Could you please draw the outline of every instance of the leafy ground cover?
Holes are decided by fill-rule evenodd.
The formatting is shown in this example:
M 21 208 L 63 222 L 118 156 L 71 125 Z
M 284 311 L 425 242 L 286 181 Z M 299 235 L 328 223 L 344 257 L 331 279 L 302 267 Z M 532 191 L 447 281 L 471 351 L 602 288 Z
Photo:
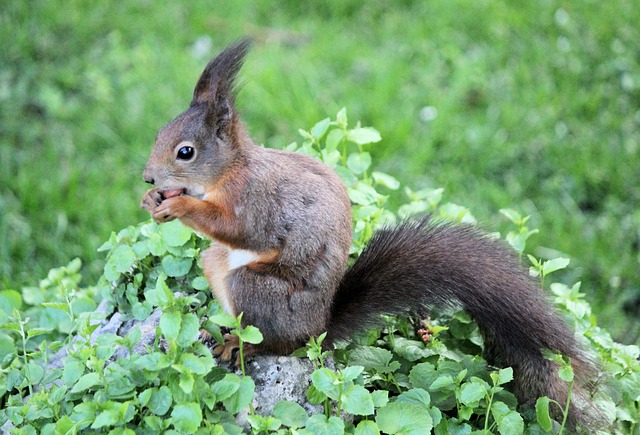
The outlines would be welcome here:
M 250 34 L 259 42 L 242 74 L 245 84 L 239 102 L 248 126 L 258 141 L 277 148 L 287 146 L 298 126 L 310 125 L 347 105 L 353 117 L 377 127 L 386 139 L 371 150 L 380 168 L 415 187 L 444 188 L 448 197 L 471 208 L 487 229 L 506 231 L 510 222 L 494 211 L 508 207 L 530 216 L 532 224 L 545 230 L 530 239 L 531 252 L 538 258 L 570 257 L 574 266 L 561 277 L 566 284 L 579 280 L 601 321 L 618 337 L 629 343 L 639 341 L 640 157 L 640 74 L 638 49 L 640 12 L 630 1 L 441 2 L 401 1 L 252 2 L 206 2 L 70 1 L 63 8 L 55 2 L 36 0 L 28 2 L 6 2 L 1 9 L 0 115 L 0 288 L 17 289 L 76 257 L 82 258 L 88 283 L 101 275 L 103 260 L 96 249 L 111 231 L 144 219 L 137 203 L 144 189 L 140 175 L 156 130 L 185 107 L 198 74 L 208 58 L 232 39 Z M 398 205 L 407 199 L 399 195 L 391 201 Z
M 296 353 L 311 360 L 315 366 L 307 394 L 309 402 L 323 405 L 325 412 L 311 416 L 297 403 L 281 401 L 270 416 L 255 415 L 250 407 L 255 389 L 255 381 L 243 373 L 240 377 L 216 366 L 209 349 L 197 338 L 201 324 L 221 342 L 220 326 L 230 327 L 241 342 L 258 343 L 263 339 L 256 327 L 240 327 L 240 321 L 223 313 L 212 299 L 198 261 L 198 253 L 207 243 L 178 222 L 160 225 L 150 221 L 116 231 L 99 249 L 107 255 L 103 272 L 96 285 L 80 286 L 80 260 L 50 271 L 37 287 L 0 291 L 0 425 L 10 425 L 14 434 L 83 432 L 121 434 L 148 433 L 242 433 L 235 416 L 248 409 L 247 420 L 251 433 L 308 434 L 412 434 L 489 433 L 512 434 L 567 433 L 566 403 L 557 403 L 542 396 L 531 409 L 521 408 L 507 386 L 513 375 L 512 368 L 490 368 L 481 356 L 484 341 L 468 315 L 463 312 L 433 313 L 428 323 L 415 324 L 409 319 L 387 318 L 385 327 L 357 337 L 354 343 L 341 346 L 333 353 L 338 369 L 326 367 L 321 336 Z M 308 130 L 299 130 L 303 140 L 288 147 L 320 158 L 341 174 L 354 204 L 354 254 L 358 253 L 377 225 L 403 214 L 432 212 L 443 219 L 474 223 L 476 219 L 467 208 L 445 201 L 441 189 L 411 191 L 411 200 L 394 213 L 388 207 L 388 195 L 402 186 L 393 176 L 371 170 L 370 146 L 382 139 L 375 129 L 364 127 L 349 128 L 347 114 L 343 108 L 332 123 L 327 117 Z M 550 290 L 557 308 L 562 310 L 605 371 L 592 401 L 602 411 L 606 433 L 638 433 L 640 418 L 640 348 L 614 342 L 606 331 L 598 327 L 578 283 L 571 286 L 551 281 L 552 274 L 568 265 L 566 258 L 540 261 L 532 257 L 532 270 Z M 144 356 L 130 351 L 142 335 L 136 326 L 124 337 L 103 333 L 91 344 L 90 335 L 97 327 L 96 300 L 106 300 L 111 307 L 131 319 L 144 319 L 156 308 L 162 309 L 155 342 Z M 527 241 L 535 231 L 527 228 L 527 218 L 510 209 L 502 211 L 514 224 L 504 238 L 524 257 Z M 573 389 L 573 374 L 569 361 L 549 355 L 560 366 L 559 375 Z M 45 368 L 52 354 L 63 346 L 68 350 L 62 368 Z M 129 349 L 115 358 L 120 349 Z

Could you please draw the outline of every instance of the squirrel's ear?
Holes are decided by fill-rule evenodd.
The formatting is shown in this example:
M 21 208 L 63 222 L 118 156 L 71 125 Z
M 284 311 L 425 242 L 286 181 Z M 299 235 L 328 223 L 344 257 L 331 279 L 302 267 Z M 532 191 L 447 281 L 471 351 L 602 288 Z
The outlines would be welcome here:
M 235 87 L 236 77 L 251 46 L 251 40 L 243 39 L 231 45 L 208 63 L 196 84 L 191 105 L 208 104 L 207 121 L 218 129 L 222 128 L 229 124 L 233 114 L 236 91 Z

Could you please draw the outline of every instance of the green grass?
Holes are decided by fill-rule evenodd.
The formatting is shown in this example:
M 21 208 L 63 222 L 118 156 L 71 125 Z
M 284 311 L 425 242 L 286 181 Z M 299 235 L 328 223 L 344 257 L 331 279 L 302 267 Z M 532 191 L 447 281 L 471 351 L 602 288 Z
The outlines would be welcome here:
M 376 1 L 278 2 L 190 2 L 187 7 L 171 2 L 106 1 L 34 2 L 7 2 L 0 13 L 0 34 L 4 42 L 0 56 L 0 289 L 35 284 L 49 269 L 81 256 L 90 280 L 98 277 L 104 260 L 96 250 L 112 231 L 147 218 L 137 205 L 145 188 L 140 176 L 157 129 L 186 107 L 198 75 L 209 57 L 229 42 L 246 34 L 258 40 L 242 74 L 245 83 L 238 102 L 255 141 L 278 148 L 298 139 L 297 131 L 347 106 L 350 118 L 378 128 L 384 139 L 372 152 L 380 168 L 415 187 L 446 187 L 446 199 L 469 207 L 488 230 L 504 230 L 508 224 L 496 211 L 509 206 L 531 216 L 531 225 L 542 231 L 531 239 L 531 253 L 546 257 L 562 253 L 573 258 L 567 282 L 580 279 L 600 319 L 621 341 L 639 341 L 640 279 L 640 53 L 640 10 L 625 0 L 606 2 L 468 2 Z M 420 117 L 424 107 L 434 107 L 438 115 L 430 122 Z

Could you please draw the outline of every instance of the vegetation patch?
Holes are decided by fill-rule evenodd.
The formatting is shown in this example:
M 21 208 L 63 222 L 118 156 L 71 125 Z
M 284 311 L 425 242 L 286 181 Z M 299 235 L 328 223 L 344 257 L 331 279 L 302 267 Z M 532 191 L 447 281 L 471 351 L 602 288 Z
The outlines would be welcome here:
M 388 434 L 565 433 L 568 403 L 556 403 L 543 397 L 531 408 L 520 407 L 508 389 L 513 369 L 489 367 L 482 357 L 483 343 L 477 327 L 464 311 L 432 313 L 428 319 L 387 318 L 384 327 L 356 337 L 353 343 L 339 345 L 333 354 L 337 369 L 330 369 L 325 363 L 328 353 L 322 350 L 322 335 L 295 353 L 311 360 L 315 367 L 306 397 L 310 403 L 322 405 L 325 412 L 311 416 L 298 404 L 284 401 L 275 406 L 272 416 L 253 413 L 254 380 L 245 375 L 237 375 L 219 368 L 209 349 L 198 338 L 202 327 L 222 342 L 221 327 L 230 328 L 242 342 L 257 343 L 263 339 L 256 327 L 241 328 L 240 321 L 222 313 L 210 293 L 199 263 L 199 253 L 208 243 L 178 222 L 160 225 L 146 221 L 113 234 L 100 250 L 107 254 L 103 273 L 95 286 L 80 286 L 80 260 L 50 271 L 37 287 L 0 291 L 0 424 L 15 434 L 96 432 L 101 433 L 242 433 L 235 415 L 247 410 L 250 429 L 253 433 L 330 434 Z M 354 236 L 352 255 L 357 255 L 378 226 L 404 217 L 430 212 L 450 221 L 475 223 L 475 219 L 466 207 L 444 202 L 442 189 L 404 190 L 409 200 L 395 213 L 386 208 L 388 196 L 401 188 L 399 181 L 387 174 L 371 170 L 372 159 L 368 149 L 381 139 L 379 133 L 371 127 L 349 127 L 346 110 L 342 109 L 334 120 L 324 119 L 308 130 L 299 130 L 303 140 L 286 148 L 321 158 L 343 178 L 353 204 Z M 553 273 L 570 265 L 562 257 L 544 261 L 526 254 L 526 240 L 538 230 L 528 228 L 528 218 L 512 210 L 500 211 L 514 224 L 505 237 L 549 292 L 557 308 L 562 311 L 604 370 L 593 400 L 614 432 L 638 434 L 640 419 L 640 371 L 638 346 L 617 344 L 598 324 L 577 283 L 570 286 L 552 281 Z M 91 335 L 102 318 L 94 311 L 99 301 L 107 301 L 111 309 L 130 319 L 146 319 L 156 308 L 161 310 L 156 339 L 142 355 L 131 351 L 140 339 L 140 329 L 134 328 L 124 337 L 106 333 L 93 340 Z M 558 355 L 548 355 L 560 367 L 559 374 L 571 391 L 573 380 L 571 362 Z M 67 352 L 62 367 L 53 369 L 47 364 L 63 346 Z

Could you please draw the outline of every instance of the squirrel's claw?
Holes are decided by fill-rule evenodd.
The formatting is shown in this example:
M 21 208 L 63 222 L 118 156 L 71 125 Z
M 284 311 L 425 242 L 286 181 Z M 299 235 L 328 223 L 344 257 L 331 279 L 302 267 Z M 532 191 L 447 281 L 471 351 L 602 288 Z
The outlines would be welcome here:
M 149 211 L 149 212 L 153 212 L 156 207 L 162 203 L 163 199 L 162 194 L 160 190 L 156 188 L 147 191 L 144 195 L 140 203 L 140 207 Z
M 226 334 L 223 336 L 224 340 L 224 344 L 217 344 L 213 346 L 212 353 L 213 356 L 225 362 L 230 361 L 233 355 L 233 352 L 239 349 L 239 341 L 237 336 L 232 334 Z M 215 341 L 211 335 L 203 329 L 200 333 L 200 337 L 204 344 L 211 348 L 211 344 Z M 245 343 L 243 346 L 243 354 L 245 358 L 255 353 L 256 349 L 253 345 Z M 240 366 L 240 355 L 238 351 L 234 364 L 236 367 Z
M 223 336 L 224 340 L 224 344 L 218 344 L 212 349 L 212 353 L 214 357 L 219 357 L 223 361 L 228 361 L 231 359 L 233 351 L 239 348 L 239 341 L 237 336 L 232 334 L 226 334 Z
M 181 201 L 185 198 L 181 197 L 171 197 L 173 198 L 164 199 L 152 212 L 152 216 L 155 221 L 159 223 L 169 222 L 178 218 L 184 215 L 185 209 L 185 204 Z

